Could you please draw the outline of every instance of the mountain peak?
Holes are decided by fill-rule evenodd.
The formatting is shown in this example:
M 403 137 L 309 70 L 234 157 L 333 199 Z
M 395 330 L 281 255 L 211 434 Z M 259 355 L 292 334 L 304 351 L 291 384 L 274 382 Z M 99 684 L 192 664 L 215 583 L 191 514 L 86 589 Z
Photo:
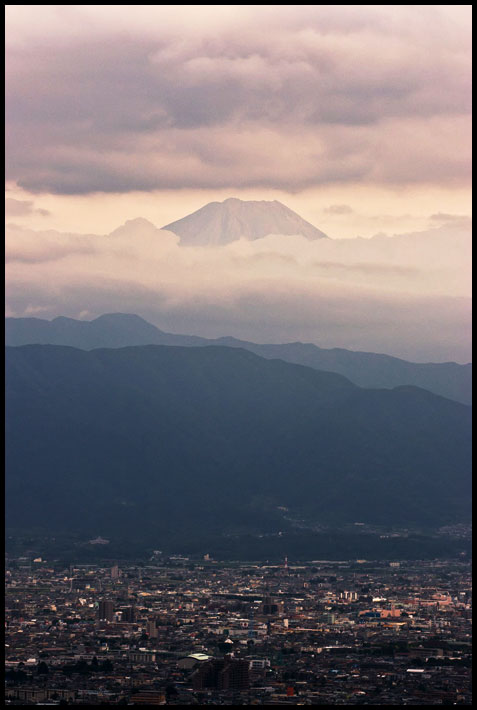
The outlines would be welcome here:
M 128 237 L 137 235 L 138 233 L 146 235 L 156 235 L 159 229 L 147 219 L 140 217 L 128 220 L 122 225 L 109 234 L 110 237 Z
M 186 217 L 162 227 L 180 236 L 181 244 L 194 246 L 223 245 L 243 238 L 250 240 L 261 239 L 269 234 L 300 235 L 311 240 L 326 238 L 327 236 L 292 210 L 276 200 L 270 201 L 245 201 L 232 197 L 220 202 L 211 202 Z
M 103 314 L 94 319 L 94 322 L 109 323 L 122 323 L 120 324 L 129 323 L 146 323 L 147 325 L 151 325 L 142 318 L 136 314 L 116 312 L 110 313 Z

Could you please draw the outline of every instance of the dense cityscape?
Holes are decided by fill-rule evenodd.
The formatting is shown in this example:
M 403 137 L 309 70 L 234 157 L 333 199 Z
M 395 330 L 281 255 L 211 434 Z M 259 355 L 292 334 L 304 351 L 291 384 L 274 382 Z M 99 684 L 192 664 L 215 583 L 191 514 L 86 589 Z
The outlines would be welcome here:
M 6 559 L 6 701 L 10 704 L 127 704 L 131 705 L 182 704 L 406 705 L 471 704 L 471 568 L 466 556 L 452 560 L 375 562 L 366 560 L 263 563 L 218 562 L 206 554 L 202 560 L 156 553 L 144 564 L 107 560 L 96 564 L 69 565 L 24 557 Z

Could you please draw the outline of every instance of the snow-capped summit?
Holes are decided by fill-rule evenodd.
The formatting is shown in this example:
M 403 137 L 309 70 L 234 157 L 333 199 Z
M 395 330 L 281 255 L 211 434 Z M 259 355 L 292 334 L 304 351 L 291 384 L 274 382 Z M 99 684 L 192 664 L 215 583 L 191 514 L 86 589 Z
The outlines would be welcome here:
M 242 238 L 255 241 L 270 234 L 293 235 L 301 235 L 311 240 L 326 238 L 328 236 L 302 218 L 296 213 L 278 201 L 245 201 L 235 198 L 229 198 L 222 202 L 211 202 L 189 215 L 162 228 L 179 235 L 182 245 L 198 246 L 227 244 Z

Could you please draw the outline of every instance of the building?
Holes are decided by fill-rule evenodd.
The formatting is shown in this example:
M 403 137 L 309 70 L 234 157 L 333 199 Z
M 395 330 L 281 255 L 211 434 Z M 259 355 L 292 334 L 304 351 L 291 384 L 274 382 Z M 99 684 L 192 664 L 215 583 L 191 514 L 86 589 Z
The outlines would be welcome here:
M 358 595 L 356 591 L 348 591 L 344 590 L 346 591 L 340 592 L 339 596 L 340 600 L 350 601 L 353 602 L 358 600 Z
M 99 601 L 98 617 L 100 620 L 113 621 L 114 619 L 114 606 L 112 601 L 106 600 Z
M 279 602 L 275 601 L 271 596 L 265 596 L 262 603 L 261 603 L 257 613 L 257 618 L 263 618 L 267 619 L 279 617 L 283 614 L 283 602 Z
M 135 623 L 136 619 L 136 610 L 134 606 L 129 606 L 122 609 L 122 621 L 126 623 Z
M 151 619 L 148 619 L 146 623 L 146 632 L 149 637 L 149 638 L 154 639 L 158 638 L 158 630 L 155 618 Z
M 182 658 L 178 661 L 177 666 L 183 670 L 190 670 L 195 667 L 201 663 L 211 660 L 211 656 L 201 653 L 196 653 L 194 654 L 190 654 L 186 657 Z
M 130 700 L 130 704 L 137 705 L 161 705 L 166 704 L 166 698 L 165 693 L 158 691 L 145 691 L 143 690 L 131 696 Z
M 128 655 L 129 660 L 136 663 L 145 664 L 152 663 L 156 662 L 156 654 L 154 651 L 143 648 L 138 649 L 140 650 L 134 650 L 129 652 Z
M 220 690 L 243 690 L 248 688 L 250 683 L 249 672 L 249 660 L 244 660 L 234 659 L 227 657 L 223 659 L 215 659 L 201 664 L 192 676 L 193 688 L 197 690 L 208 688 L 214 688 Z

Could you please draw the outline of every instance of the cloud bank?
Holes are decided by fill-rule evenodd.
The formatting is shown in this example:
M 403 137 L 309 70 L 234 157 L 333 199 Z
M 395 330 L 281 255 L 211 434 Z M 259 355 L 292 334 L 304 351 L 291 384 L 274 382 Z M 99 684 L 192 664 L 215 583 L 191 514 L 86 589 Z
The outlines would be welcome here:
M 221 247 L 181 247 L 177 236 L 138 218 L 127 223 L 108 235 L 82 235 L 28 230 L 11 224 L 7 228 L 7 314 L 17 316 L 36 315 L 49 318 L 59 315 L 94 317 L 106 312 L 135 312 L 166 330 L 215 337 L 228 334 L 258 342 L 311 341 L 323 347 L 343 347 L 387 353 L 418 361 L 470 360 L 470 259 L 471 239 L 469 228 L 448 223 L 421 233 L 377 237 L 370 239 L 309 241 L 299 236 L 271 235 L 252 242 L 242 239 Z
M 5 214 L 6 218 L 15 217 L 21 217 L 33 215 L 47 216 L 51 213 L 47 210 L 39 208 L 35 208 L 33 201 L 24 200 L 20 200 L 12 198 L 5 198 Z
M 431 183 L 453 187 L 468 182 L 470 174 L 470 37 L 469 6 L 405 6 L 114 6 L 7 6 L 7 178 L 29 191 L 68 194 L 141 191 L 175 188 L 271 188 L 295 192 L 311 186 L 357 182 L 397 186 Z

